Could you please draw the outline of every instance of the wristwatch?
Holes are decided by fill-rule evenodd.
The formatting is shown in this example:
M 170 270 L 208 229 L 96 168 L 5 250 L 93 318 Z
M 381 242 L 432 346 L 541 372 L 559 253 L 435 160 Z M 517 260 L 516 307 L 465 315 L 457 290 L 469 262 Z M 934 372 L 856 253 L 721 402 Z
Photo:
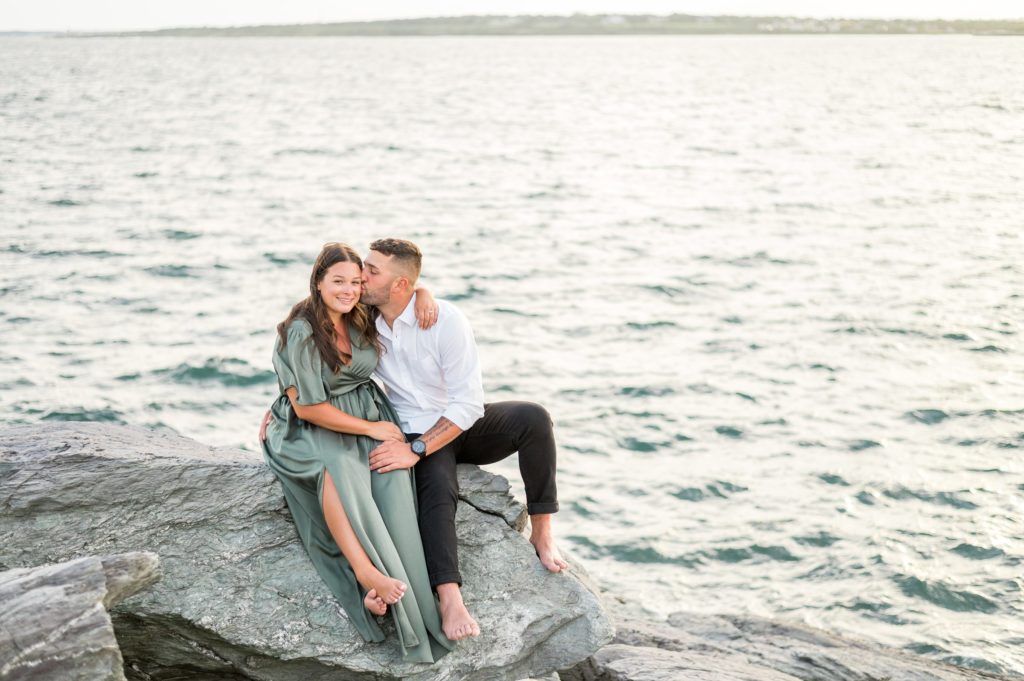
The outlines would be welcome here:
M 411 448 L 412 452 L 416 454 L 422 460 L 426 455 L 427 448 L 426 444 L 423 440 L 418 439 L 411 441 Z

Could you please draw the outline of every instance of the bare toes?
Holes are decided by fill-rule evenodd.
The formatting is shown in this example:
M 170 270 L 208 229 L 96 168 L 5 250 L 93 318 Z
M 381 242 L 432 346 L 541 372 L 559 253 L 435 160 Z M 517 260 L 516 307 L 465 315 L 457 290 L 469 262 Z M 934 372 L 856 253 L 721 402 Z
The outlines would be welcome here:
M 380 616 L 386 613 L 386 606 L 382 599 L 377 595 L 375 590 L 371 589 L 364 599 L 364 607 L 374 615 Z

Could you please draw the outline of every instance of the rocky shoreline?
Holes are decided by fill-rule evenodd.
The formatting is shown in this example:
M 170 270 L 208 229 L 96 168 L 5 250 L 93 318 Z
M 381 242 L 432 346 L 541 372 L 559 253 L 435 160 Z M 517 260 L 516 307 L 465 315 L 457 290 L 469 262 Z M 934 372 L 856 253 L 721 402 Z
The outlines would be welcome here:
M 1003 679 L 1007 677 L 963 669 L 806 627 L 753 618 L 676 613 L 661 623 L 609 616 L 585 570 L 575 561 L 567 574 L 550 575 L 538 563 L 522 532 L 527 519 L 523 505 L 510 496 L 508 482 L 473 466 L 461 466 L 457 528 L 466 583 L 465 597 L 485 632 L 432 666 L 404 663 L 393 641 L 369 645 L 361 639 L 308 563 L 275 480 L 257 453 L 211 448 L 179 436 L 87 422 L 19 426 L 0 431 L 0 645 L 0 679 L 265 680 L 311 680 L 517 681 L 528 678 L 564 681 L 658 681 L 672 679 L 846 681 Z
M 583 662 L 559 673 L 559 681 L 665 681 L 681 679 L 696 681 L 951 681 L 1009 680 L 1006 676 L 971 670 L 929 660 L 912 654 L 797 624 L 750 617 L 716 616 L 680 612 L 659 623 L 629 619 L 613 619 L 616 633 L 612 642 Z
M 101 557 L 89 556 L 62 563 L 0 572 L 0 679 L 123 679 L 123 659 L 107 609 L 159 580 L 158 557 L 151 553 L 132 553 Z

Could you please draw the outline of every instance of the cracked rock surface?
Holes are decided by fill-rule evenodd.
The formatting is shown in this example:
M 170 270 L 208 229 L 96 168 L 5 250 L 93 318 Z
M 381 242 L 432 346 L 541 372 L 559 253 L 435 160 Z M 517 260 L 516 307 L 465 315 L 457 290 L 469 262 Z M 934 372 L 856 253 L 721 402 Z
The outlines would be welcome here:
M 10 569 L 0 573 L 0 680 L 120 681 L 124 679 L 122 658 L 107 609 L 155 582 L 159 577 L 157 556 L 151 553 L 130 553 L 103 557 L 89 556 L 61 563 L 28 568 Z
M 462 495 L 456 516 L 466 603 L 482 627 L 482 637 L 465 641 L 434 666 L 403 663 L 393 634 L 380 644 L 364 643 L 313 569 L 296 534 L 278 483 L 257 452 L 212 448 L 179 436 L 129 427 L 90 423 L 44 423 L 11 427 L 0 432 L 0 570 L 66 560 L 79 556 L 144 550 L 159 553 L 163 574 L 159 583 L 111 612 L 128 679 L 230 679 L 293 680 L 330 679 L 512 681 L 569 667 L 591 655 L 611 639 L 612 628 L 584 571 L 574 563 L 568 574 L 550 574 L 540 565 L 529 542 L 517 531 L 525 521 L 525 509 L 508 494 L 508 483 L 473 466 L 459 466 Z
M 663 624 L 631 619 L 615 619 L 616 634 L 612 643 L 584 662 L 559 674 L 562 681 L 908 681 L 977 681 L 998 679 L 1008 681 L 1007 677 L 943 664 L 897 650 L 836 635 L 806 626 L 751 617 L 715 616 L 679 612 L 672 615 Z

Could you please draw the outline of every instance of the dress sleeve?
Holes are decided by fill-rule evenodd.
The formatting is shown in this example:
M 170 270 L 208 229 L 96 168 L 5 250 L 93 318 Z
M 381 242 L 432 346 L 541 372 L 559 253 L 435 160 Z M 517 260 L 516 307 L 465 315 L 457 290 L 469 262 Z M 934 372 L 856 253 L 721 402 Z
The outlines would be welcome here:
M 288 327 L 286 348 L 281 349 L 280 340 L 272 361 L 283 392 L 292 387 L 296 388 L 298 395 L 295 403 L 302 405 L 312 405 L 328 401 L 328 392 L 321 373 L 322 363 L 319 353 L 312 341 L 312 330 L 305 320 L 296 320 Z

